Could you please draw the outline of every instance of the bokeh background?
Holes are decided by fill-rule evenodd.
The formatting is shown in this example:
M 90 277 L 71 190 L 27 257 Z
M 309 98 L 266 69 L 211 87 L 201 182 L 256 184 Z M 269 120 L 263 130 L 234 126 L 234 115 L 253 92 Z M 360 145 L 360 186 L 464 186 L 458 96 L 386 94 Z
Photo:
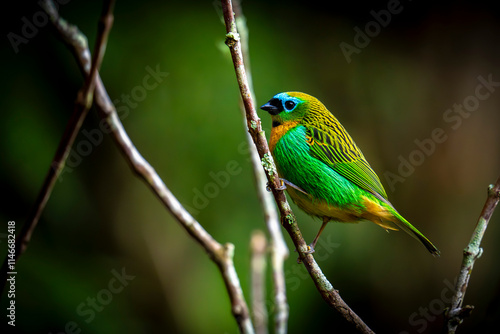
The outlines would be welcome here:
M 442 256 L 436 259 L 404 232 L 387 232 L 371 223 L 327 226 L 316 256 L 326 275 L 347 303 L 378 333 L 436 333 L 442 328 L 442 309 L 447 305 L 462 257 L 486 197 L 486 187 L 498 178 L 500 170 L 500 86 L 491 86 L 490 95 L 483 100 L 474 99 L 481 78 L 500 83 L 500 20 L 494 5 L 484 1 L 448 1 L 444 2 L 402 1 L 388 23 L 347 59 L 340 48 L 341 42 L 355 46 L 356 27 L 364 31 L 377 13 L 394 5 L 393 1 L 339 3 L 292 1 L 242 1 L 250 34 L 250 54 L 256 96 L 259 106 L 278 92 L 294 90 L 307 92 L 321 99 L 346 127 L 380 177 L 392 202 L 400 212 L 440 248 Z M 16 330 L 26 333 L 125 333 L 237 333 L 237 328 L 219 272 L 198 244 L 191 239 L 142 182 L 134 176 L 108 135 L 99 140 L 99 117 L 91 110 L 75 143 L 73 154 L 45 209 L 28 249 L 18 262 L 16 286 Z M 235 264 L 248 301 L 249 294 L 249 241 L 253 230 L 266 230 L 252 178 L 239 105 L 239 94 L 225 39 L 218 1 L 163 2 L 157 1 L 116 1 L 115 18 L 101 72 L 107 90 L 121 111 L 123 124 L 140 152 L 154 167 L 170 189 L 216 240 L 235 244 Z M 72 55 L 55 36 L 49 24 L 41 28 L 15 51 L 7 37 L 9 31 L 22 36 L 23 17 L 31 22 L 40 8 L 36 3 L 18 1 L 2 11 L 3 24 L 0 140 L 1 160 L 0 242 L 2 259 L 6 253 L 7 221 L 15 220 L 18 232 L 31 210 L 83 81 Z M 495 212 L 483 241 L 484 254 L 476 263 L 465 302 L 476 307 L 459 332 L 490 332 L 500 315 L 499 212 Z M 353 329 L 322 300 L 297 260 L 288 236 L 284 236 L 292 252 L 285 265 L 290 309 L 289 332 L 348 333 Z M 88 37 L 92 47 L 102 3 L 75 0 L 60 6 L 61 15 L 78 26 Z M 312 240 L 320 224 L 293 207 L 306 240 Z M 415 142 L 424 141 L 441 128 L 441 141 L 425 155 Z M 169 73 L 152 89 L 143 89 L 148 69 Z M 127 274 L 123 288 L 111 294 L 109 284 L 118 273 Z M 447 110 L 465 102 L 473 111 L 461 115 Z M 229 181 L 214 188 L 214 175 L 221 175 L 231 170 Z M 270 116 L 260 113 L 267 136 L 270 132 Z M 3 292 L 1 303 L 3 327 L 8 299 Z M 401 170 L 402 159 L 415 162 L 413 170 Z M 389 173 L 403 177 L 390 186 Z M 269 313 L 274 311 L 268 296 Z

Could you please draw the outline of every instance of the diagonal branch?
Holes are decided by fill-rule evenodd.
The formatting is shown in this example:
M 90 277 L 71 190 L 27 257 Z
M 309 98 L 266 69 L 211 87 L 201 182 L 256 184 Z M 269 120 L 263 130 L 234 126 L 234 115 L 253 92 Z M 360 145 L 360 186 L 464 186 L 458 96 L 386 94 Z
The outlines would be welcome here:
M 468 316 L 474 307 L 469 305 L 462 306 L 465 294 L 475 261 L 482 255 L 482 248 L 480 248 L 480 244 L 484 235 L 490 219 L 500 199 L 500 176 L 494 185 L 488 186 L 488 195 L 469 243 L 463 252 L 463 259 L 456 285 L 450 308 L 445 314 L 448 334 L 456 333 L 457 328 L 462 322 L 464 318 Z
M 192 237 L 202 246 L 218 267 L 220 271 L 230 298 L 232 311 L 241 333 L 254 333 L 247 305 L 244 298 L 242 289 L 233 263 L 234 245 L 228 243 L 224 245 L 219 243 L 194 219 L 169 190 L 151 165 L 145 160 L 132 143 L 121 122 L 114 106 L 98 74 L 96 78 L 94 104 L 100 115 L 105 121 L 111 132 L 110 133 L 121 152 L 134 173 L 143 180 L 188 233 Z M 90 53 L 84 42 L 86 38 L 76 27 L 69 24 L 59 16 L 52 1 L 46 0 L 44 7 L 59 35 L 72 52 L 85 77 L 89 77 L 90 69 L 88 61 Z
M 44 181 L 41 189 L 36 199 L 34 207 L 30 213 L 17 238 L 15 252 L 15 263 L 26 249 L 31 239 L 32 234 L 49 199 L 55 183 L 63 168 L 72 146 L 82 124 L 91 106 L 92 102 L 97 73 L 103 59 L 108 36 L 113 22 L 113 14 L 114 0 L 109 0 L 104 2 L 95 48 L 96 51 L 93 58 L 90 73 L 78 93 L 73 112 L 67 124 L 64 132 Z M 7 273 L 13 264 L 8 262 L 6 257 L 1 269 L 1 279 L 4 284 L 7 278 Z M 80 41 L 86 44 L 86 39 Z M 46 4 L 42 2 L 42 6 Z
M 247 127 L 257 149 L 263 166 L 266 172 L 268 183 L 279 209 L 281 217 L 281 224 L 287 230 L 295 245 L 301 259 L 313 280 L 314 283 L 324 300 L 360 331 L 364 333 L 373 333 L 357 314 L 353 312 L 343 300 L 324 275 L 311 254 L 304 253 L 307 249 L 307 244 L 302 236 L 292 212 L 283 191 L 279 189 L 279 180 L 273 160 L 270 154 L 266 139 L 261 126 L 261 122 L 256 112 L 254 101 L 252 97 L 244 64 L 242 55 L 240 39 L 236 26 L 231 0 L 222 0 L 222 5 L 226 28 L 226 43 L 230 49 L 238 83 L 241 95 L 246 112 L 247 123 Z
M 265 173 L 262 167 L 260 158 L 255 146 L 252 143 L 252 138 L 248 132 L 246 135 L 248 141 L 255 182 L 257 189 L 258 197 L 265 216 L 265 221 L 270 238 L 269 253 L 270 251 L 274 301 L 274 323 L 275 333 L 282 334 L 286 334 L 289 312 L 289 308 L 287 303 L 285 277 L 284 266 L 284 261 L 289 257 L 289 252 L 281 231 L 280 224 L 273 197 L 266 189 L 267 182 Z M 255 100 L 255 96 L 252 85 L 248 41 L 248 30 L 239 0 L 234 1 L 235 20 L 237 29 L 240 33 L 242 55 L 249 83 L 248 84 L 252 99 Z M 246 119 L 244 106 L 242 104 L 242 108 L 243 117 Z

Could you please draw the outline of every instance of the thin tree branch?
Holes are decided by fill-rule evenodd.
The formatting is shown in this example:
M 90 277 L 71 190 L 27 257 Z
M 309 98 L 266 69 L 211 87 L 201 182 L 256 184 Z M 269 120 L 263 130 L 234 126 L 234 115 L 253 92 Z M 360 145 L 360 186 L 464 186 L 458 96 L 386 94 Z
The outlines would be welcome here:
M 289 308 L 287 303 L 284 264 L 289 255 L 289 251 L 286 244 L 280 227 L 280 223 L 273 197 L 266 187 L 267 182 L 265 173 L 262 167 L 260 158 L 256 148 L 252 143 L 252 138 L 247 131 L 246 137 L 248 141 L 255 182 L 257 189 L 258 197 L 264 212 L 267 229 L 271 240 L 269 249 L 271 260 L 271 265 L 273 284 L 274 316 L 274 325 L 275 333 L 280 334 L 286 334 L 289 312 Z M 235 22 L 239 33 L 243 59 L 248 79 L 248 86 L 253 100 L 255 101 L 255 96 L 252 83 L 250 66 L 248 29 L 246 23 L 246 19 L 243 14 L 239 0 L 234 1 Z M 242 111 L 243 117 L 246 121 L 246 112 L 242 103 Z
M 251 245 L 251 283 L 252 287 L 251 291 L 252 301 L 252 316 L 256 334 L 268 334 L 267 323 L 267 312 L 265 302 L 265 289 L 266 257 L 266 253 L 267 243 L 265 235 L 262 231 L 258 230 L 252 233 L 250 245 Z
M 103 5 L 102 14 L 98 26 L 98 33 L 96 41 L 95 51 L 92 60 L 90 73 L 85 81 L 86 83 L 81 92 L 81 98 L 79 95 L 79 103 L 85 103 L 84 108 L 89 110 L 92 104 L 93 96 L 97 74 L 102 62 L 106 48 L 109 33 L 114 20 L 113 12 L 115 0 L 104 0 Z
M 112 137 L 134 173 L 143 180 L 188 233 L 192 237 L 203 247 L 220 271 L 230 298 L 232 313 L 236 320 L 241 333 L 254 334 L 253 326 L 251 322 L 248 309 L 233 262 L 234 250 L 234 245 L 230 243 L 223 245 L 219 243 L 194 219 L 169 190 L 154 169 L 141 155 L 135 147 L 125 131 L 114 106 L 105 88 L 99 75 L 97 73 L 96 80 L 94 104 L 100 115 L 106 122 L 111 132 Z M 46 0 L 43 7 L 48 14 L 59 35 L 73 53 L 84 75 L 88 76 L 90 72 L 88 61 L 90 52 L 83 41 L 87 38 L 74 26 L 67 23 L 64 19 L 60 18 L 51 0 Z
M 88 112 L 91 107 L 97 73 L 104 56 L 107 40 L 113 21 L 113 14 L 114 0 L 104 1 L 95 48 L 95 52 L 90 71 L 91 75 L 86 78 L 82 88 L 78 92 L 73 112 L 68 122 L 40 191 L 36 199 L 33 210 L 31 211 L 16 240 L 15 257 L 15 264 L 22 253 L 24 253 L 30 241 L 34 230 L 47 203 L 53 189 L 56 181 L 64 167 L 65 163 L 75 139 Z M 8 258 L 6 258 L 1 269 L 2 282 L 5 284 L 7 277 L 7 272 L 12 269 L 13 264 L 8 262 Z M 86 39 L 80 41 L 86 44 Z
M 295 217 L 292 212 L 283 191 L 279 189 L 279 178 L 262 129 L 260 119 L 257 115 L 254 102 L 251 95 L 242 55 L 240 39 L 236 26 L 231 0 L 221 0 L 226 27 L 226 43 L 230 49 L 238 83 L 246 112 L 248 130 L 258 151 L 263 166 L 265 170 L 269 185 L 279 209 L 281 217 L 281 224 L 287 230 L 295 245 L 301 259 L 313 280 L 316 287 L 325 301 L 344 317 L 348 321 L 354 325 L 360 332 L 367 333 L 374 333 L 349 307 L 342 299 L 338 293 L 324 275 L 311 254 L 307 254 L 307 245 L 300 232 Z
M 101 81 L 98 81 L 96 88 L 96 106 L 101 116 L 112 130 L 111 134 L 133 172 L 145 182 L 181 225 L 205 250 L 218 267 L 221 273 L 230 298 L 232 313 L 238 324 L 241 333 L 254 333 L 253 326 L 250 319 L 248 307 L 245 301 L 240 283 L 233 263 L 234 245 L 230 243 L 223 245 L 219 243 L 194 219 L 169 190 L 154 169 L 141 155 L 134 146 L 123 127 L 114 107 Z
M 483 251 L 480 247 L 481 241 L 484 235 L 490 219 L 500 199 L 500 176 L 494 186 L 493 184 L 488 187 L 488 195 L 469 243 L 463 252 L 463 259 L 460 270 L 451 304 L 445 315 L 446 317 L 447 330 L 449 334 L 455 333 L 457 328 L 470 313 L 474 307 L 469 305 L 462 306 L 465 294 L 475 261 L 481 256 Z

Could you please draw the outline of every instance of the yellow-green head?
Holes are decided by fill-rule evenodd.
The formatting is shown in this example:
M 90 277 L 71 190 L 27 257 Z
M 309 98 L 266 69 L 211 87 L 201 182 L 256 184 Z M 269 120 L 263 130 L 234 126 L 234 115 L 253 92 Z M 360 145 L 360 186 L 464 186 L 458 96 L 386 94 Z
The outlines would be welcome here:
M 329 113 L 323 104 L 319 100 L 312 96 L 301 92 L 286 92 L 277 94 L 263 106 L 261 108 L 267 111 L 271 114 L 274 126 L 290 121 L 301 121 L 308 113 L 316 111 L 318 113 Z

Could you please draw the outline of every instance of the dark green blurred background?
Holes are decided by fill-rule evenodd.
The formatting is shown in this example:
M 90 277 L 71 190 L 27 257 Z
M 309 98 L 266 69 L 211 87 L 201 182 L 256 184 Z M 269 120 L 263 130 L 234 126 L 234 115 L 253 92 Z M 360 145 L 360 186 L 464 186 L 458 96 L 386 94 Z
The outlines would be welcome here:
M 333 4 L 298 1 L 242 1 L 250 33 L 250 55 L 257 102 L 261 105 L 278 92 L 296 90 L 309 93 L 322 100 L 350 132 L 380 177 L 394 206 L 442 250 L 441 258 L 436 259 L 404 232 L 386 232 L 370 222 L 351 225 L 331 224 L 325 230 L 315 258 L 348 304 L 378 333 L 438 333 L 443 321 L 439 314 L 451 295 L 451 284 L 458 273 L 462 255 L 485 199 L 487 185 L 495 181 L 500 171 L 500 86 L 479 90 L 481 94 L 491 93 L 483 100 L 475 98 L 480 76 L 500 83 L 500 18 L 486 1 L 433 3 L 403 1 L 386 27 L 372 31 L 373 38 L 347 61 L 339 47 L 342 42 L 355 46 L 355 26 L 362 30 L 375 19 L 370 12 L 388 8 L 389 1 Z M 234 333 L 238 332 L 219 272 L 198 244 L 191 239 L 144 184 L 134 176 L 108 135 L 99 140 L 99 118 L 92 109 L 82 128 L 90 137 L 80 133 L 67 167 L 54 190 L 26 253 L 18 262 L 16 286 L 16 330 L 27 333 L 69 333 L 74 325 L 86 333 Z M 234 71 L 226 46 L 219 2 L 116 1 L 115 20 L 100 73 L 110 96 L 121 110 L 123 124 L 140 152 L 154 167 L 170 189 L 217 241 L 235 243 L 235 264 L 248 301 L 249 293 L 249 242 L 252 231 L 265 228 L 252 179 Z M 22 34 L 23 16 L 31 22 L 40 8 L 36 3 L 15 2 L 1 13 L 3 23 L 0 142 L 1 160 L 0 255 L 6 254 L 7 221 L 15 220 L 18 232 L 31 210 L 83 81 L 72 56 L 46 25 L 15 52 L 6 34 Z M 486 332 L 500 315 L 499 257 L 500 213 L 495 213 L 482 244 L 485 253 L 476 263 L 465 302 L 476 306 L 471 318 L 462 325 L 459 332 Z M 323 301 L 302 268 L 286 234 L 292 254 L 286 263 L 290 311 L 289 332 L 351 332 L 352 328 Z M 61 7 L 61 15 L 80 27 L 93 46 L 101 3 L 74 0 Z M 306 240 L 312 240 L 320 224 L 293 207 Z M 169 73 L 152 89 L 144 89 L 144 78 L 153 70 Z M 214 187 L 214 177 L 229 169 L 232 173 L 226 185 Z M 471 113 L 458 114 L 446 110 L 468 102 Z M 445 140 L 432 146 L 427 139 L 438 128 Z M 391 188 L 385 176 L 388 172 L 405 174 Z M 2 294 L 1 317 L 4 326 L 8 299 Z M 415 162 L 414 170 L 401 170 L 401 159 Z M 113 277 L 124 273 L 129 277 L 122 289 Z M 260 112 L 268 136 L 270 131 L 270 116 Z M 418 147 L 416 141 L 427 143 L 428 155 Z

